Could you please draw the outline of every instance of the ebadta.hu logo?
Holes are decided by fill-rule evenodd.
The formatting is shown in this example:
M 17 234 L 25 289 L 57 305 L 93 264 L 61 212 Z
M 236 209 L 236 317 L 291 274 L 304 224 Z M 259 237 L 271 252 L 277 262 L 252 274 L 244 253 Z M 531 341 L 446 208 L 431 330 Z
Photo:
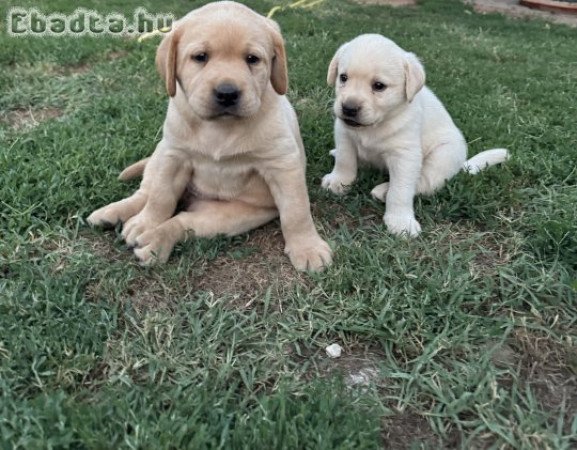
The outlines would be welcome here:
M 158 30 L 169 30 L 175 20 L 173 14 L 151 14 L 143 8 L 136 9 L 130 18 L 118 13 L 102 14 L 96 11 L 80 8 L 76 9 L 72 14 L 51 13 L 45 14 L 35 8 L 26 9 L 13 6 L 7 13 L 7 33 L 12 36 L 83 36 L 87 35 L 94 36 L 121 36 L 148 33 Z

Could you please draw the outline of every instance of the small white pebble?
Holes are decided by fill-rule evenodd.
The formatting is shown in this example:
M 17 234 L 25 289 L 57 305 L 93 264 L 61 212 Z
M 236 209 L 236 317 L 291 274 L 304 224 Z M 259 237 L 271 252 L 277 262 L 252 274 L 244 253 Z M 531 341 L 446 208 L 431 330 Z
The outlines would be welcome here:
M 332 358 L 337 358 L 341 356 L 342 351 L 342 347 L 338 344 L 335 343 L 328 346 L 327 346 L 325 350 L 328 356 Z
M 357 385 L 366 386 L 370 385 L 378 376 L 378 372 L 374 369 L 370 368 L 365 368 L 356 373 L 350 373 L 345 383 L 349 386 L 353 386 Z

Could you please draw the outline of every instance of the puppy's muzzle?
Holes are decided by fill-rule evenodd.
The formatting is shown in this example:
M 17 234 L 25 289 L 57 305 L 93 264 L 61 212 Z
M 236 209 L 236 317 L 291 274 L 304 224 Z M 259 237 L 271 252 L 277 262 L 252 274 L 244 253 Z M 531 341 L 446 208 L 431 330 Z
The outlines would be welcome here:
M 225 108 L 228 108 L 237 106 L 243 92 L 237 88 L 239 87 L 229 83 L 224 83 L 217 86 L 213 91 L 214 99 L 218 106 Z
M 361 109 L 361 106 L 355 102 L 349 101 L 341 103 L 341 120 L 346 124 L 352 127 L 357 127 L 364 126 L 358 121 L 358 117 Z
M 353 118 L 357 117 L 359 112 L 360 112 L 361 108 L 358 104 L 351 102 L 346 102 L 341 105 L 343 116 L 344 116 L 348 118 Z

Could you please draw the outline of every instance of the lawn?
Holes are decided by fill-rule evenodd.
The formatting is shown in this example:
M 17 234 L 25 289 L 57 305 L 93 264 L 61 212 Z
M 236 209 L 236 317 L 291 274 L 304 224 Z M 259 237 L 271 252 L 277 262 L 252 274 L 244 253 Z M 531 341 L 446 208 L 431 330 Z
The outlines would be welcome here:
M 0 448 L 243 448 L 252 449 L 487 448 L 568 449 L 577 447 L 577 51 L 577 29 L 476 13 L 457 0 L 425 0 L 410 8 L 363 6 L 344 0 L 330 0 L 309 10 L 289 9 L 274 15 L 283 28 L 289 59 L 290 97 L 298 113 L 308 156 L 308 183 L 315 221 L 336 252 L 333 266 L 318 275 L 296 273 L 285 256 L 278 221 L 240 237 L 188 241 L 178 246 L 166 266 L 141 268 L 115 231 L 89 229 L 84 220 L 93 209 L 130 194 L 138 185 L 115 179 L 125 166 L 151 153 L 159 139 L 168 97 L 153 65 L 157 39 L 142 41 L 109 37 L 12 38 L 6 34 L 6 4 L 0 6 L 0 333 Z M 325 82 L 328 63 L 337 46 L 363 32 L 380 32 L 419 55 L 427 68 L 428 84 L 441 98 L 470 143 L 470 154 L 501 145 L 511 149 L 512 159 L 475 177 L 460 174 L 435 196 L 416 199 L 416 213 L 424 232 L 411 241 L 388 235 L 382 222 L 383 206 L 367 194 L 384 176 L 366 168 L 349 194 L 338 198 L 320 189 L 320 178 L 332 169 L 332 92 Z M 205 1 L 85 0 L 82 5 L 106 14 L 115 11 L 131 14 L 137 6 L 179 16 Z M 78 4 L 69 0 L 43 1 L 42 12 L 72 12 Z M 328 359 L 323 348 L 336 341 L 345 349 L 340 359 Z M 244 2 L 264 14 L 278 1 L 252 0 Z

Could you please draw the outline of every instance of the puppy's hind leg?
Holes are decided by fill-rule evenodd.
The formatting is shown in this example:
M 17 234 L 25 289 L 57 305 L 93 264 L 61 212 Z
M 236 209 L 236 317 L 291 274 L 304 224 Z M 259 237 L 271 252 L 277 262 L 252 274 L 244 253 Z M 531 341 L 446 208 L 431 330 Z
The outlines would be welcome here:
M 182 212 L 152 230 L 146 232 L 137 238 L 137 247 L 134 254 L 145 264 L 149 264 L 153 262 L 166 262 L 175 244 L 185 239 L 188 233 L 197 237 L 213 237 L 221 234 L 232 236 L 243 233 L 260 226 L 279 216 L 277 208 L 270 208 L 254 206 L 238 200 L 229 201 L 207 200 L 196 200 L 189 211 Z
M 386 198 L 389 188 L 389 184 L 390 183 L 386 182 L 378 185 L 373 188 L 370 193 L 373 198 L 382 202 L 386 202 Z
M 139 213 L 144 207 L 148 196 L 140 189 L 135 193 L 129 197 L 120 201 L 112 203 L 95 211 L 87 218 L 87 222 L 93 226 L 113 227 L 119 222 L 124 223 L 132 217 Z M 145 158 L 123 170 L 119 177 L 119 180 L 126 181 L 141 175 L 147 163 L 150 158 Z
M 462 142 L 449 142 L 440 144 L 429 153 L 424 158 L 419 181 L 417 185 L 417 194 L 421 194 L 428 195 L 432 194 L 443 186 L 445 182 L 454 176 L 461 170 L 466 159 L 466 153 L 467 149 L 464 141 Z

